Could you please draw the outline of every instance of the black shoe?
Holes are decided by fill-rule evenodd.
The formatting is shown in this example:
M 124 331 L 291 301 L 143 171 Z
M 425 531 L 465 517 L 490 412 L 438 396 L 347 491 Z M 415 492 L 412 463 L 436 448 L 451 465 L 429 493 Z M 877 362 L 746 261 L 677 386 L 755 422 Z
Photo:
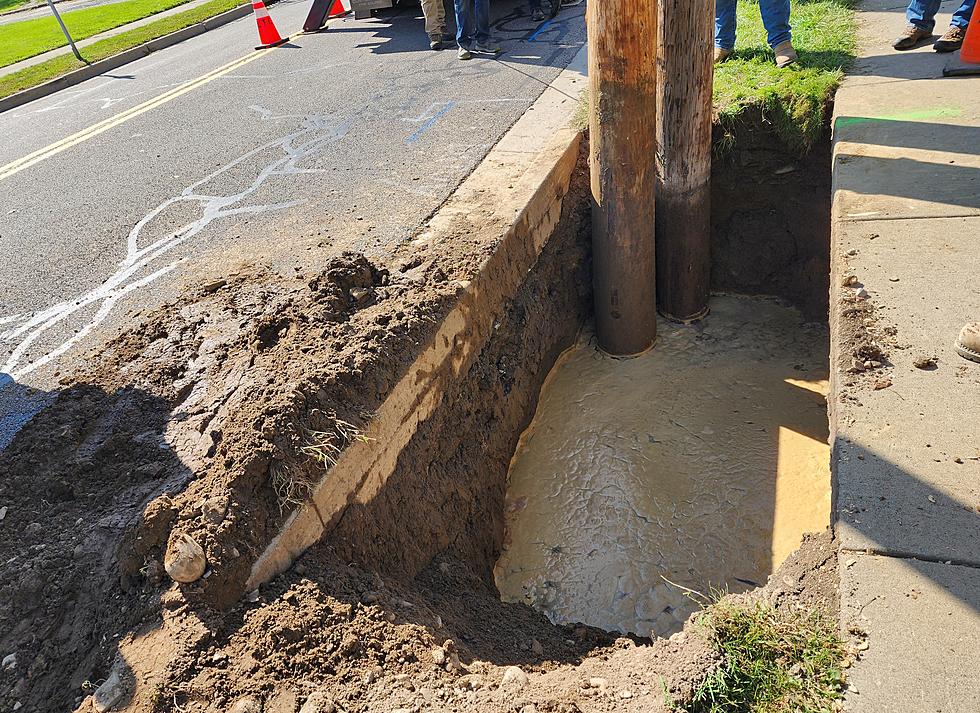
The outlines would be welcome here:
M 940 39 L 936 41 L 933 47 L 935 51 L 942 53 L 946 53 L 955 51 L 961 48 L 965 38 L 966 30 L 957 26 L 951 26 L 948 30 Z
M 444 47 L 441 39 L 431 38 L 430 41 L 429 46 L 431 50 L 438 51 L 442 50 Z
M 543 21 L 546 16 L 543 10 L 539 8 L 537 8 L 532 11 L 531 17 L 533 21 L 538 22 Z

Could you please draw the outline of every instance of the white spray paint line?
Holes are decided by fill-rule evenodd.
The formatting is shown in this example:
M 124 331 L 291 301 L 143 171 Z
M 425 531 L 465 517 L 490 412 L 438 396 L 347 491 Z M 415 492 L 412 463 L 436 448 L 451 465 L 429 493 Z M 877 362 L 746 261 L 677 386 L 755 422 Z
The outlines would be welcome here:
M 313 116 L 304 119 L 302 128 L 250 151 L 186 188 L 177 196 L 169 198 L 144 216 L 131 230 L 127 239 L 127 253 L 118 270 L 100 286 L 71 300 L 62 302 L 36 314 L 0 317 L 0 324 L 21 321 L 19 325 L 0 334 L 0 341 L 17 342 L 1 371 L 17 378 L 22 378 L 65 353 L 102 323 L 121 299 L 130 292 L 150 284 L 177 267 L 184 260 L 179 258 L 143 277 L 139 276 L 150 264 L 172 252 L 175 248 L 197 236 L 217 220 L 240 215 L 254 215 L 296 206 L 304 200 L 252 206 L 230 207 L 256 192 L 273 176 L 298 175 L 321 171 L 301 168 L 296 164 L 344 137 L 353 122 L 349 120 L 332 126 L 325 117 Z M 231 196 L 214 196 L 199 192 L 203 186 L 263 152 L 279 147 L 286 155 L 264 166 L 248 187 Z M 202 216 L 142 248 L 138 243 L 145 227 L 166 208 L 179 203 L 198 203 Z M 73 336 L 51 348 L 39 357 L 22 365 L 27 350 L 51 330 L 85 308 L 98 304 L 98 310 Z M 279 118 L 264 115 L 262 119 Z

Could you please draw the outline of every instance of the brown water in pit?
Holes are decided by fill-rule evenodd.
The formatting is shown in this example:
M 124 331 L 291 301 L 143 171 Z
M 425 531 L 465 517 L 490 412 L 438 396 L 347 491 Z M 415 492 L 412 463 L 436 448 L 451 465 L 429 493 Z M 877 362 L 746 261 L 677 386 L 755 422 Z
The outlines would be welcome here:
M 684 588 L 705 592 L 712 588 L 739 591 L 761 583 L 799 544 L 803 533 L 819 531 L 829 525 L 830 497 L 828 426 L 825 403 L 828 351 L 826 326 L 804 324 L 798 311 L 764 299 L 715 297 L 710 316 L 699 325 L 683 326 L 663 322 L 657 347 L 642 357 L 623 361 L 600 354 L 589 333 L 557 363 L 544 386 L 537 411 L 512 460 L 508 482 L 506 542 L 494 574 L 504 601 L 526 601 L 556 622 L 578 622 L 641 635 L 666 635 L 676 631 L 697 607 Z

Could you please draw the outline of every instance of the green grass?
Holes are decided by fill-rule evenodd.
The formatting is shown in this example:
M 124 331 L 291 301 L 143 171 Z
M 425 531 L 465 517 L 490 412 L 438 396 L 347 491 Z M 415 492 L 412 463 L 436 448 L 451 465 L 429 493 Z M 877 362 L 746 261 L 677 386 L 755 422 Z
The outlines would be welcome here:
M 76 42 L 102 32 L 169 9 L 182 4 L 188 0 L 125 0 L 127 1 L 62 13 L 62 19 Z M 65 38 L 54 16 L 45 16 L 0 26 L 0 68 L 50 50 L 67 45 Z
M 0 13 L 11 10 L 26 4 L 31 0 L 0 0 Z
M 854 8 L 857 0 L 791 0 L 791 18 L 794 45 L 801 58 L 796 66 L 781 70 L 774 66 L 772 53 L 767 44 L 757 2 L 750 0 L 740 0 L 737 13 L 738 21 L 737 43 L 732 58 L 715 67 L 714 100 L 719 122 L 727 131 L 733 130 L 739 118 L 750 108 L 760 109 L 789 149 L 803 154 L 819 139 L 824 129 L 826 111 L 845 70 L 853 60 L 856 46 Z
M 240 0 L 213 0 L 195 8 L 163 18 L 140 27 L 100 41 L 81 49 L 82 56 L 90 63 L 103 59 L 167 34 L 200 22 L 242 4 Z M 69 53 L 38 64 L 0 78 L 0 99 L 85 66 Z
M 699 620 L 710 640 L 724 656 L 724 663 L 698 687 L 688 713 L 827 713 L 836 710 L 845 685 L 844 664 L 848 654 L 833 622 L 818 613 L 788 615 L 763 604 L 745 605 L 723 599 L 705 609 Z

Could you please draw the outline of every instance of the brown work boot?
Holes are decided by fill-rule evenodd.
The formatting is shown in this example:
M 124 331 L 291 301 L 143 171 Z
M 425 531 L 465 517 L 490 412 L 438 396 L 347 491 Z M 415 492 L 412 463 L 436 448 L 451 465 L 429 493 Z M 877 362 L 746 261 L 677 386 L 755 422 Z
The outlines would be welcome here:
M 798 59 L 797 53 L 789 40 L 788 40 L 779 44 L 774 49 L 776 66 L 780 68 L 785 68 L 795 63 Z
M 952 52 L 960 49 L 964 41 L 966 32 L 965 29 L 952 24 L 945 34 L 940 39 L 936 41 L 933 47 L 935 51 L 942 53 Z
M 980 322 L 973 322 L 965 325 L 962 329 L 954 345 L 956 352 L 965 358 L 980 363 Z
M 906 26 L 903 32 L 893 43 L 893 48 L 901 51 L 913 49 L 932 36 L 932 32 L 920 28 L 912 24 Z
M 714 47 L 714 63 L 718 64 L 723 62 L 727 60 L 732 54 L 732 50 L 719 47 Z

